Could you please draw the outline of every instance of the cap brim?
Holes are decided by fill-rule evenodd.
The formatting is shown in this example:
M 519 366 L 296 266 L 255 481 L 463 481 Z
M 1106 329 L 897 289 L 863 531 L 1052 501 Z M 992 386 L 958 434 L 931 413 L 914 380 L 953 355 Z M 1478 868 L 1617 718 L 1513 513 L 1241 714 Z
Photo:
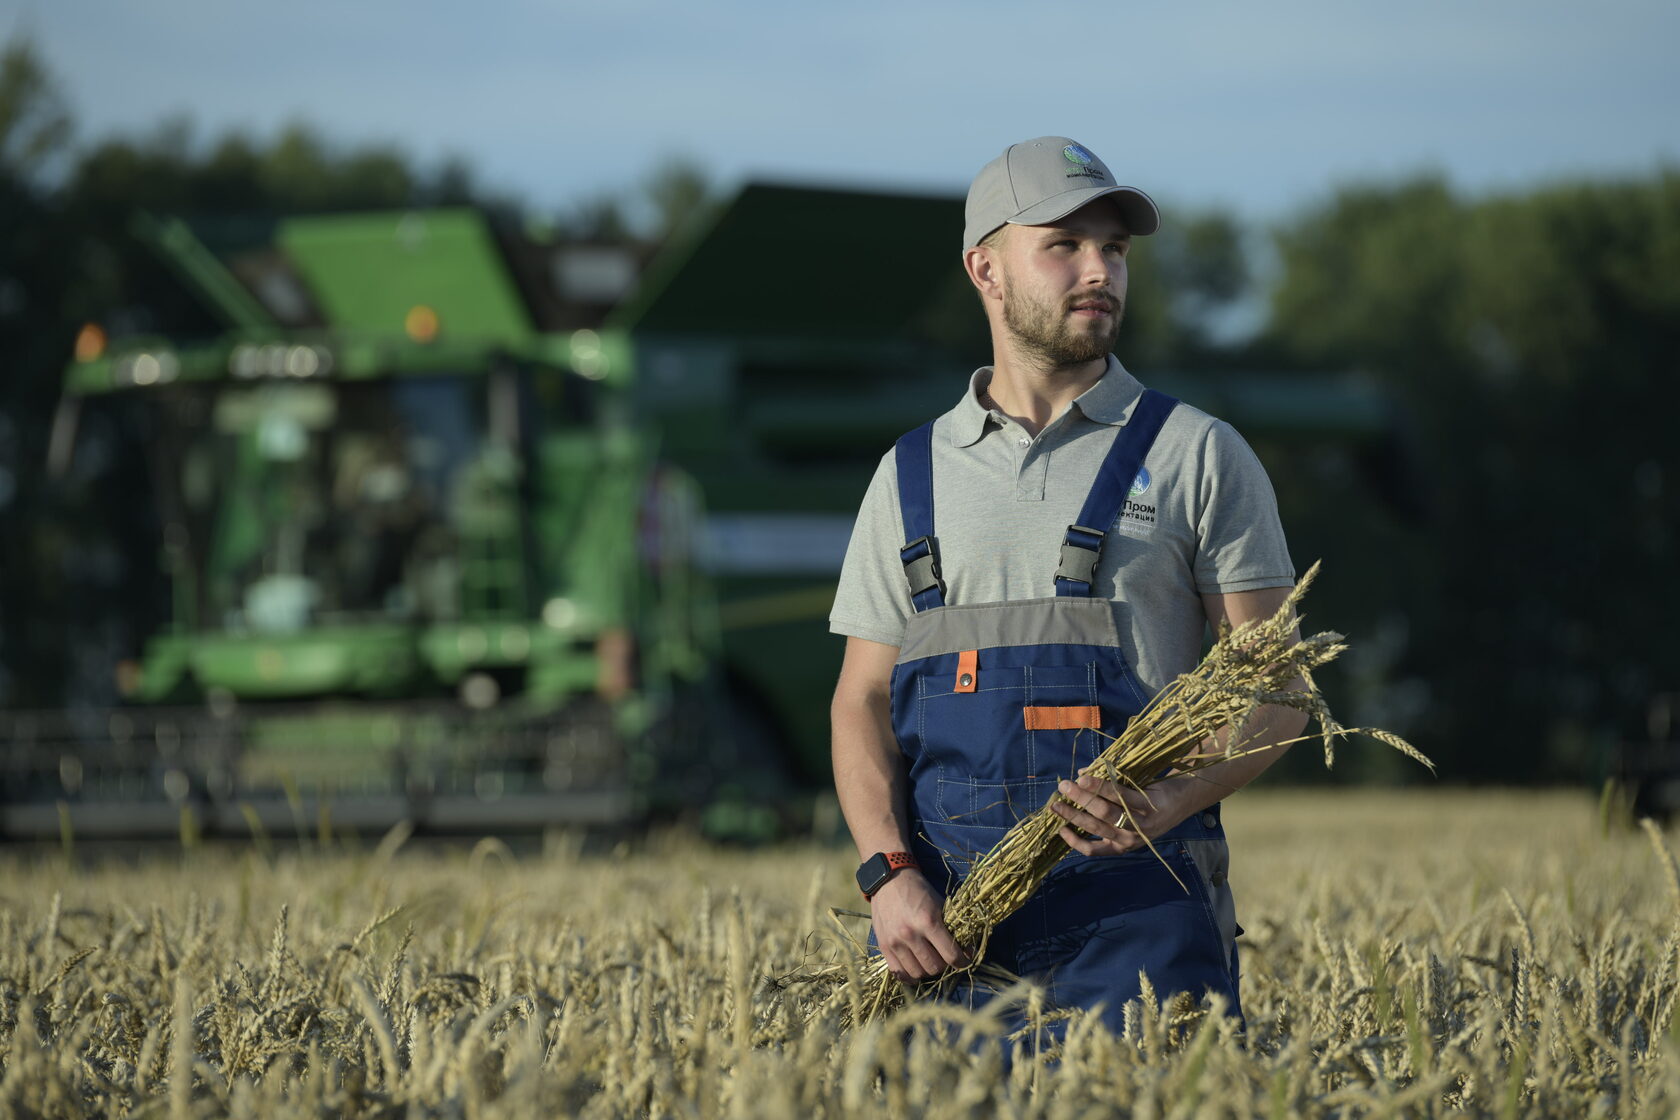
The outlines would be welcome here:
M 1032 225 L 1048 225 L 1101 197 L 1114 197 L 1128 232 L 1136 237 L 1156 233 L 1160 225 L 1159 212 L 1152 200 L 1143 191 L 1127 186 L 1082 188 L 1056 195 L 1024 210 L 1008 219 L 1009 224 Z

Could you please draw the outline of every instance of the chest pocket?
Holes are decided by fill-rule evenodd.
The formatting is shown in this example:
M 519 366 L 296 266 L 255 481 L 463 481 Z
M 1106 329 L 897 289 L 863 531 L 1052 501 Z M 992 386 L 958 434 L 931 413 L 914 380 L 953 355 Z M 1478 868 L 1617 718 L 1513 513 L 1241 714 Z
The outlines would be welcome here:
M 918 717 L 921 746 L 915 766 L 935 782 L 935 809 L 951 826 L 1005 829 L 1045 804 L 1059 780 L 1089 762 L 1101 749 L 1102 718 L 1097 683 L 1097 661 L 1077 665 L 991 669 L 977 674 L 978 686 L 973 693 L 953 691 L 949 683 L 927 675 L 918 678 Z
M 977 855 L 992 847 L 1012 825 L 1045 805 L 1062 779 L 1075 775 L 1100 754 L 1144 703 L 1143 691 L 1115 647 L 1082 645 L 997 647 L 931 657 L 900 666 L 894 689 L 895 728 L 908 765 L 912 805 L 923 832 L 960 877 Z M 1004 630 L 1042 611 L 1093 622 L 1100 617 L 1113 635 L 1111 616 L 1098 603 L 1009 603 L 988 613 Z M 932 612 L 912 622 L 938 626 L 944 612 Z

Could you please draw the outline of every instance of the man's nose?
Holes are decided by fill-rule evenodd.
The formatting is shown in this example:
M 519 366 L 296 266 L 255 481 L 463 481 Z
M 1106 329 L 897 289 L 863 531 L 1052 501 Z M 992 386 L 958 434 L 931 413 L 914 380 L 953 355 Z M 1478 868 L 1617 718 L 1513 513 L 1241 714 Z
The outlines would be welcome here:
M 1111 271 L 1111 263 L 1101 246 L 1094 246 L 1082 251 L 1080 259 L 1081 278 L 1084 282 L 1105 284 L 1109 282 Z

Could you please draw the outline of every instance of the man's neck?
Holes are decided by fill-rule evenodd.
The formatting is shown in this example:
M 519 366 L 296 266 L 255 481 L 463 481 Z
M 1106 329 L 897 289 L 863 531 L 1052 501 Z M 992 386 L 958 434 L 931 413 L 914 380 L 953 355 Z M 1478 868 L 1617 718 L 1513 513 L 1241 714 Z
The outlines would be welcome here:
M 1049 366 L 1024 360 L 999 348 L 995 353 L 992 377 L 983 389 L 993 407 L 1021 424 L 1030 434 L 1035 435 L 1064 412 L 1074 400 L 1100 380 L 1108 366 L 1106 357 L 1076 366 L 1066 367 Z

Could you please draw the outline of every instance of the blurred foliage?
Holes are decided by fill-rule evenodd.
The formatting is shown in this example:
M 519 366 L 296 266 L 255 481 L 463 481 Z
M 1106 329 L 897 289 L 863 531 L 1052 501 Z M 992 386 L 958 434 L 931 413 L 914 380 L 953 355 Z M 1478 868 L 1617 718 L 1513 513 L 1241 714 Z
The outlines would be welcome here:
M 652 248 L 697 226 L 712 211 L 717 200 L 703 167 L 693 159 L 674 155 L 657 164 L 638 188 L 599 193 L 578 201 L 560 221 L 556 231 L 570 239 L 587 242 L 640 241 Z
M 1372 588 L 1390 631 L 1402 635 L 1393 670 L 1427 692 L 1428 731 L 1418 739 L 1455 776 L 1505 780 L 1552 780 L 1590 776 L 1616 741 L 1642 737 L 1649 700 L 1680 685 L 1680 660 L 1665 624 L 1680 523 L 1680 445 L 1669 432 L 1680 401 L 1680 174 L 1664 172 L 1640 181 L 1559 184 L 1519 195 L 1461 199 L 1436 179 L 1344 190 L 1279 233 L 1280 269 L 1265 346 L 1299 365 L 1363 370 L 1404 406 L 1424 473 L 1413 485 L 1417 506 L 1395 527 L 1338 508 L 1326 537 L 1365 535 L 1390 569 Z
M 1199 213 L 1175 212 L 1156 234 L 1137 240 L 1131 253 L 1124 329 L 1116 353 L 1123 363 L 1136 372 L 1167 368 L 1200 368 L 1223 364 L 1224 353 L 1212 327 L 1221 313 L 1250 292 L 1252 280 L 1239 226 L 1230 216 L 1215 212 Z
M 64 153 L 71 134 L 71 120 L 63 99 L 37 55 L 27 42 L 20 40 L 0 47 L 0 172 L 27 181 L 34 181 L 43 169 Z
M 17 41 L 0 50 L 0 363 L 7 375 L 0 379 L 0 704 L 19 696 L 32 697 L 69 675 L 68 650 L 60 635 L 65 617 L 52 608 L 65 602 L 64 589 L 74 570 L 65 546 L 69 526 L 41 515 L 46 507 L 40 487 L 33 484 L 34 466 L 45 459 L 47 425 L 57 394 L 59 369 L 69 348 L 77 268 L 64 250 L 71 231 L 63 214 L 51 204 L 46 184 L 52 170 L 68 157 L 71 128 L 63 100 L 30 45 Z

